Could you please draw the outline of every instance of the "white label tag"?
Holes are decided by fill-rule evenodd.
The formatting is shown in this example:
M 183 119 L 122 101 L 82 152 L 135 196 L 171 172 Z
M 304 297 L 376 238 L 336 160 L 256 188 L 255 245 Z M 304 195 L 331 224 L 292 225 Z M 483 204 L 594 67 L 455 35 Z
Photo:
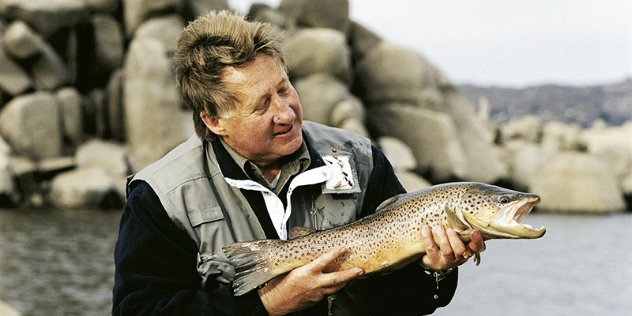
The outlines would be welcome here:
M 352 167 L 349 156 L 323 156 L 324 160 L 331 171 L 331 177 L 325 182 L 325 189 L 326 193 L 349 193 L 360 192 L 357 188 L 357 177 L 355 171 Z

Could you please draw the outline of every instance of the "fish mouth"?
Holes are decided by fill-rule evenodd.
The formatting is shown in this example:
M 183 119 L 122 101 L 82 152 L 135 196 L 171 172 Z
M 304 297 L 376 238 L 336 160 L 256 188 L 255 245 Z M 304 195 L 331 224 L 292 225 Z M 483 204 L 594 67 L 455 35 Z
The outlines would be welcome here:
M 544 235 L 546 231 L 544 226 L 538 229 L 534 229 L 531 225 L 524 223 L 526 217 L 541 200 L 539 196 L 534 194 L 524 194 L 521 198 L 503 208 L 501 212 L 492 220 L 489 226 L 497 231 L 493 233 L 497 238 L 528 238 L 526 239 L 538 238 Z

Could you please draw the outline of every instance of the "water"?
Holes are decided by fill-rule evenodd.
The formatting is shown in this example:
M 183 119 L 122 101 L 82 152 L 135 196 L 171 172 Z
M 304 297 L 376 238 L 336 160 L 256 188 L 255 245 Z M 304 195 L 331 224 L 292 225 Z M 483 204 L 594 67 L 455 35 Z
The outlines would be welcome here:
M 482 263 L 478 267 L 469 261 L 461 270 L 459 287 L 453 300 L 448 307 L 438 310 L 434 315 L 542 316 L 565 315 L 628 315 L 632 309 L 632 246 L 630 229 L 632 225 L 632 213 L 594 216 L 538 214 L 530 214 L 527 221 L 535 226 L 545 225 L 548 233 L 539 240 L 492 240 L 487 242 L 488 249 L 482 254 Z M 42 211 L 0 210 L 0 299 L 12 305 L 26 316 L 53 315 L 109 315 L 114 272 L 112 253 L 118 230 L 120 211 L 104 212 L 92 210 L 66 211 Z
M 0 299 L 8 303 L 26 316 L 51 315 L 109 315 L 111 306 L 111 292 L 114 274 L 113 257 L 114 244 L 117 237 L 120 212 L 104 212 L 96 210 L 78 210 L 68 211 L 50 210 L 44 211 L 0 210 Z

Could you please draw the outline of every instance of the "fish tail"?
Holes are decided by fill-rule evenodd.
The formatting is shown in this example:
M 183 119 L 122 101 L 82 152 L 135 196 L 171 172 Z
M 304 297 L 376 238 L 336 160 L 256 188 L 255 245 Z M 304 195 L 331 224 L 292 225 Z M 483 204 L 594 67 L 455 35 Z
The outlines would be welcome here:
M 223 250 L 227 257 L 234 264 L 236 273 L 233 282 L 234 296 L 240 296 L 250 291 L 267 282 L 271 279 L 283 273 L 274 271 L 269 267 L 270 263 L 266 259 L 265 253 L 275 245 L 278 241 L 274 240 L 257 240 L 259 241 L 237 243 L 229 245 L 223 247 Z

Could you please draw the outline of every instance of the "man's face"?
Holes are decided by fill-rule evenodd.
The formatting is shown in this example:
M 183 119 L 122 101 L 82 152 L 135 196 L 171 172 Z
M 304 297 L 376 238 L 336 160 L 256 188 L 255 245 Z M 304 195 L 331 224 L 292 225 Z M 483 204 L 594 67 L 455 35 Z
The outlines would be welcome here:
M 262 167 L 268 166 L 279 158 L 294 153 L 302 144 L 302 110 L 298 96 L 281 66 L 271 57 L 260 53 L 251 63 L 239 68 L 229 67 L 222 73 L 222 80 L 237 98 L 235 109 L 228 118 L 214 118 L 212 126 L 207 125 L 216 134 L 222 136 L 228 145 L 241 155 Z

